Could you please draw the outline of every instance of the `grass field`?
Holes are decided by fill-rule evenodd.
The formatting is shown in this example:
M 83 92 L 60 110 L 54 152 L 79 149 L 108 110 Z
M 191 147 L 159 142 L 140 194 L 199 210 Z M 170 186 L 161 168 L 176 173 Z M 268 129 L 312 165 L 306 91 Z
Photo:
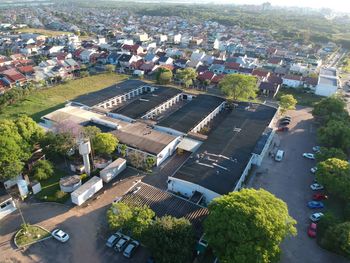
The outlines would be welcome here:
M 36 121 L 39 121 L 41 117 L 56 109 L 63 107 L 66 101 L 71 100 L 80 95 L 102 89 L 122 80 L 127 77 L 124 75 L 108 74 L 101 74 L 70 81 L 66 83 L 58 85 L 54 87 L 38 90 L 35 91 L 24 100 L 12 105 L 6 107 L 0 114 L 0 119 L 13 118 L 21 114 L 25 114 L 31 117 Z
M 277 98 L 278 100 L 280 96 L 284 95 L 289 94 L 293 95 L 296 100 L 298 101 L 298 105 L 306 106 L 310 106 L 310 107 L 314 106 L 314 104 L 320 101 L 324 97 L 310 93 L 306 93 L 297 89 L 291 88 L 281 88 L 277 96 Z
M 17 245 L 20 247 L 28 245 L 36 241 L 38 241 L 45 238 L 50 236 L 51 234 L 47 231 L 37 226 L 33 225 L 28 225 L 25 232 L 24 229 L 20 229 L 17 234 L 15 238 Z
M 73 34 L 72 32 L 62 31 L 58 31 L 46 29 L 32 28 L 20 28 L 22 29 L 17 29 L 16 32 L 27 33 L 41 34 L 46 36 L 51 37 L 67 34 Z

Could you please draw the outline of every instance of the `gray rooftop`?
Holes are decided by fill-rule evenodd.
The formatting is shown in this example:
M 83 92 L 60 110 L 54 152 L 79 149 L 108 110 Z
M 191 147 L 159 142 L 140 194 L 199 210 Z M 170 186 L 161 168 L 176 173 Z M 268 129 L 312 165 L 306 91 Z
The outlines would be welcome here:
M 226 101 L 222 98 L 209 95 L 198 95 L 188 103 L 167 117 L 160 121 L 157 125 L 171 128 L 184 133 L 188 132 L 193 128 L 223 102 Z
M 335 68 L 328 68 L 324 69 L 321 69 L 320 71 L 320 75 L 331 76 L 331 77 L 335 77 L 337 76 L 337 72 Z
M 320 76 L 319 79 L 319 84 L 323 85 L 332 86 L 337 86 L 337 79 L 336 79 L 332 77 L 330 77 Z
M 253 104 L 250 110 L 240 107 L 222 112 L 220 118 L 208 135 L 208 139 L 202 144 L 198 150 L 179 170 L 173 177 L 188 181 L 202 186 L 219 194 L 226 194 L 234 189 L 252 154 L 263 133 L 276 113 L 276 109 L 265 105 Z
M 174 88 L 167 87 L 155 86 L 157 88 L 154 92 L 150 92 L 142 95 L 137 99 L 130 103 L 111 112 L 121 114 L 128 117 L 135 119 L 140 118 L 149 111 L 166 101 L 180 93 L 182 91 Z
M 121 82 L 95 92 L 87 93 L 76 98 L 71 101 L 90 107 L 92 107 L 102 102 L 117 96 L 119 96 L 129 92 L 143 85 L 148 85 L 148 84 L 142 81 L 136 80 L 128 80 Z

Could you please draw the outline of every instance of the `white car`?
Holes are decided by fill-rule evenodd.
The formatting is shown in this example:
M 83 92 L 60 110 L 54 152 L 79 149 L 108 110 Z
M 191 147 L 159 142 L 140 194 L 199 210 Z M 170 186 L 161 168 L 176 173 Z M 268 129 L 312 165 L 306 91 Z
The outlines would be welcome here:
M 313 183 L 315 184 L 311 184 L 310 187 L 313 191 L 319 190 L 323 190 L 325 188 L 323 186 L 317 183 Z
M 315 213 L 310 216 L 310 220 L 314 222 L 317 222 L 322 218 L 320 217 L 324 216 L 324 214 L 320 212 L 316 213 Z
M 312 147 L 312 150 L 317 153 L 320 152 L 320 146 L 316 146 Z
M 303 157 L 307 158 L 308 159 L 314 160 L 315 159 L 315 155 L 312 153 L 303 153 Z
M 63 243 L 68 241 L 69 239 L 69 235 L 63 231 L 59 229 L 54 229 L 56 230 L 52 231 L 52 236 L 57 240 Z
M 312 174 L 316 173 L 317 169 L 316 165 L 315 167 L 313 167 L 310 169 L 311 173 L 314 173 Z
M 127 258 L 131 258 L 132 256 L 135 252 L 138 247 L 139 247 L 140 243 L 138 241 L 134 240 L 135 241 L 130 242 L 126 247 L 123 253 L 123 255 Z
M 118 252 L 124 251 L 123 250 L 128 244 L 130 240 L 130 237 L 124 235 L 124 236 L 121 237 L 114 247 L 114 249 Z

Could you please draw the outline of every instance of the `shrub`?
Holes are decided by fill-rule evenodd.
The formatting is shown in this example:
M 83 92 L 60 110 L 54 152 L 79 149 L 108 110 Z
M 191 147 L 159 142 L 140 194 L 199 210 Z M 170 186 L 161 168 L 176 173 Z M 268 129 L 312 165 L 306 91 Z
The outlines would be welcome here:
M 65 197 L 65 196 L 68 194 L 60 190 L 59 190 L 55 193 L 55 197 L 58 199 L 61 199 Z

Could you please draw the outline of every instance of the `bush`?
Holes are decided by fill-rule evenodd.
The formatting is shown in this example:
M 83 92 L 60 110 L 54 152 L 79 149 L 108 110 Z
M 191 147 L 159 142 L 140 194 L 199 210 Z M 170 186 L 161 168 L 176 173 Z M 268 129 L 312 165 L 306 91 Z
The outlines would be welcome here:
M 84 173 L 85 174 L 82 174 L 80 175 L 80 179 L 83 181 L 87 179 L 88 177 L 88 175 Z
M 58 199 L 61 199 L 65 197 L 65 196 L 68 194 L 60 190 L 59 190 L 55 193 L 55 197 Z
M 54 172 L 53 167 L 53 166 L 50 161 L 44 160 L 39 160 L 34 166 L 31 172 L 31 174 L 37 181 L 46 180 L 52 176 Z

